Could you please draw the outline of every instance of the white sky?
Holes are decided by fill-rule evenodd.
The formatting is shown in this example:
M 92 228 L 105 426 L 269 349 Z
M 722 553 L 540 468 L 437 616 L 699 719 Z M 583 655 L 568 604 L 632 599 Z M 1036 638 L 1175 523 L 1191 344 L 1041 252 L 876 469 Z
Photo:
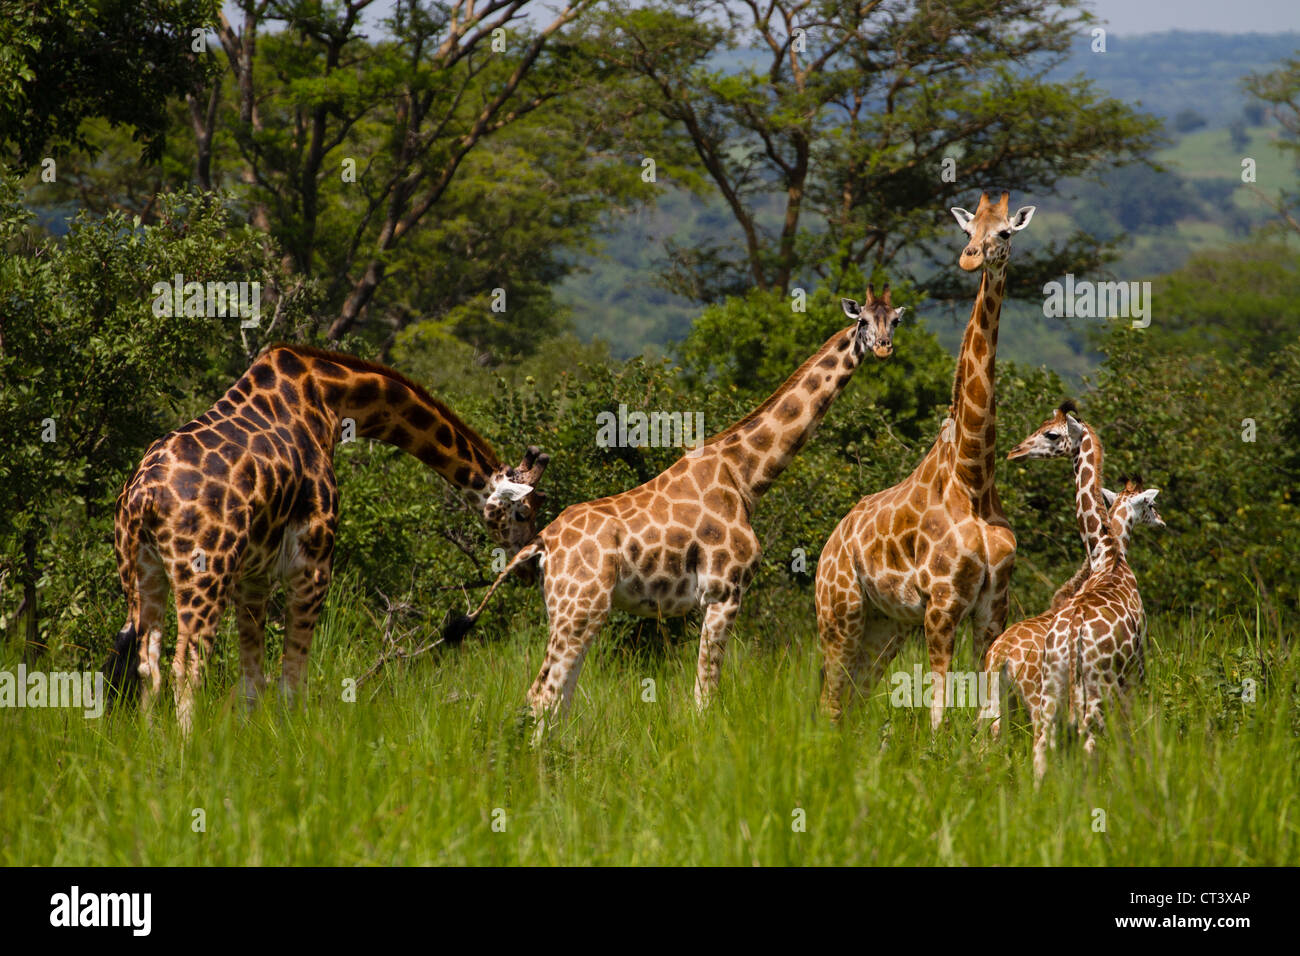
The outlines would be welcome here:
M 1230 33 L 1276 33 L 1300 30 L 1300 0 L 1147 0 L 1091 0 L 1091 8 L 1115 34 L 1127 34 L 1159 32 L 1175 29 L 1186 31 L 1208 31 Z
M 1173 30 L 1242 33 L 1256 32 L 1269 33 L 1300 31 L 1300 0 L 1168 0 L 1088 0 L 1092 9 L 1113 33 L 1125 35 Z M 393 5 L 393 0 L 377 0 L 362 18 L 371 25 L 386 15 Z M 553 0 L 535 0 L 529 19 L 538 19 L 548 10 L 558 6 Z M 237 24 L 240 19 L 228 0 L 224 5 L 228 16 Z

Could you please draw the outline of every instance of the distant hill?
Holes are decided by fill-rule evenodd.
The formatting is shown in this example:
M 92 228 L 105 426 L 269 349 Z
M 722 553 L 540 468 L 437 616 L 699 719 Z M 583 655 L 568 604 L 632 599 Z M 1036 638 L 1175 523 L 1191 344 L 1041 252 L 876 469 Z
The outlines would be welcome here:
M 1163 33 L 1126 36 L 1107 34 L 1105 54 L 1091 52 L 1092 36 L 1079 37 L 1065 61 L 1046 75 L 1055 81 L 1083 73 L 1111 95 L 1169 121 L 1185 111 L 1199 114 L 1211 127 L 1225 127 L 1241 116 L 1249 99 L 1240 88 L 1240 79 L 1248 73 L 1265 70 L 1300 49 L 1300 31 L 1281 34 L 1222 34 L 1203 32 L 1172 31 Z

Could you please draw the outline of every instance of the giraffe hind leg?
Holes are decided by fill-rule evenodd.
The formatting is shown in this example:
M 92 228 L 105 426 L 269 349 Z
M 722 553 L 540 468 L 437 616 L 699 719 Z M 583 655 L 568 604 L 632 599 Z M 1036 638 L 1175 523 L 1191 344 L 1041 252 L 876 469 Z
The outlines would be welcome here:
M 532 744 L 537 745 L 544 736 L 548 725 L 567 716 L 578 677 L 585 657 L 610 611 L 612 585 L 593 577 L 578 593 L 565 593 L 562 604 L 556 587 L 548 578 L 546 599 L 550 629 L 545 661 L 528 693 L 528 702 L 536 725 Z

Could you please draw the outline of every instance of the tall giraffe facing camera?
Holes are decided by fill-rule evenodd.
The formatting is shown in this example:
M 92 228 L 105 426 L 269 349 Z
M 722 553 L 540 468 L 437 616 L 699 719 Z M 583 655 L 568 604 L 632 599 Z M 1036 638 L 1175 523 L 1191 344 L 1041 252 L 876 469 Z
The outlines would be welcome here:
M 951 663 L 957 625 L 968 615 L 973 619 L 977 662 L 1004 627 L 1016 539 L 1003 513 L 994 482 L 996 423 L 995 358 L 1011 236 L 1028 225 L 1036 207 L 1026 205 L 1010 216 L 1007 192 L 995 204 L 984 193 L 974 214 L 958 207 L 951 210 L 968 239 L 958 262 L 965 271 L 983 270 L 979 289 L 965 333 L 954 379 L 951 417 L 933 446 L 910 476 L 891 488 L 864 497 L 840 522 L 823 548 L 817 566 L 815 596 L 823 664 L 822 709 L 835 721 L 841 717 L 847 690 L 867 690 L 877 682 L 911 630 L 924 627 L 933 681 L 932 727 L 938 727 L 943 717 L 946 674 Z

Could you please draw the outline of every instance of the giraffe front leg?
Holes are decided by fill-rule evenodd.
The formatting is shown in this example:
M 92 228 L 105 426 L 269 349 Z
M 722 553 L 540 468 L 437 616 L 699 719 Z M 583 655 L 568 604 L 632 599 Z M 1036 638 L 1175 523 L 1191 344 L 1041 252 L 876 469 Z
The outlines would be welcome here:
M 329 568 L 318 566 L 314 568 L 302 568 L 290 581 L 288 618 L 285 636 L 280 692 L 285 703 L 290 706 L 303 700 L 306 677 L 306 667 L 314 634 L 314 629 L 321 612 L 330 582 Z
M 697 710 L 701 711 L 707 708 L 719 684 L 721 667 L 730 630 L 740 607 L 740 592 L 732 591 L 720 601 L 706 605 L 702 627 L 696 679 L 694 687 L 694 697 Z
M 974 662 L 976 668 L 981 667 L 990 649 L 1005 628 L 1009 602 L 1009 587 L 1014 558 L 1014 539 L 1012 537 L 1008 553 L 999 563 L 990 565 L 985 586 L 971 610 Z
M 286 583 L 287 599 L 287 622 L 280 683 L 281 698 L 288 707 L 302 701 L 306 677 L 306 668 L 316 624 L 322 610 L 332 577 L 332 560 L 335 532 L 335 517 L 331 514 L 317 516 L 304 528 L 296 532 L 286 531 L 286 535 L 294 534 L 295 540 L 286 542 L 288 547 L 296 544 L 297 551 L 290 564 Z
M 1036 787 L 1047 771 L 1048 750 L 1055 750 L 1060 703 L 1067 700 L 1070 692 L 1069 666 L 1063 651 L 1049 649 L 1045 656 L 1042 684 L 1038 699 L 1038 704 L 1032 715 L 1034 731 L 1033 763 Z

